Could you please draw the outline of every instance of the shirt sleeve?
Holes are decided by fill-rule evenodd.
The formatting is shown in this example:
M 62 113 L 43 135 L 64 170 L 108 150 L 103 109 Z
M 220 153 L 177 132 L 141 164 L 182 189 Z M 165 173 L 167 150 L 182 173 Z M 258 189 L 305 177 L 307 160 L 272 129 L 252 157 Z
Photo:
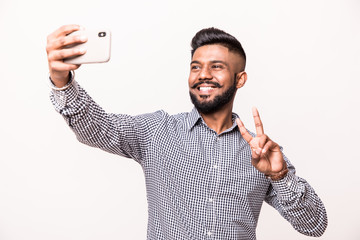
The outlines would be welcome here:
M 64 118 L 66 122 L 70 127 L 80 142 L 93 147 L 99 148 L 105 151 L 125 157 L 132 158 L 141 164 L 147 149 L 151 143 L 152 137 L 159 124 L 165 115 L 163 111 L 159 111 L 154 113 L 135 116 L 131 116 L 124 114 L 117 114 L 107 113 L 97 104 L 93 100 L 79 84 L 75 80 L 64 90 L 58 90 L 53 88 L 50 94 L 50 98 L 55 108 Z
M 287 163 L 289 171 L 287 175 L 282 180 L 274 181 L 270 180 L 271 182 L 265 201 L 279 211 L 280 214 L 299 232 L 309 236 L 318 237 L 323 234 L 327 226 L 327 214 L 323 203 L 314 190 L 307 182 L 307 181 L 295 175 L 295 168 L 284 155 L 285 160 Z

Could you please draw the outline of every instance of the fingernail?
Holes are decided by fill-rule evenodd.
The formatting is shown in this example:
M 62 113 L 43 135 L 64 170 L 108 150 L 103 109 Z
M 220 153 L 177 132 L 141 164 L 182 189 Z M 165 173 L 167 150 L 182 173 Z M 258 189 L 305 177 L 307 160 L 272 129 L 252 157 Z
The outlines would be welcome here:
M 264 149 L 263 148 L 262 153 L 265 153 L 267 151 Z
M 258 156 L 260 153 L 260 149 L 258 149 L 255 151 Z
M 82 48 L 80 48 L 78 49 L 79 53 L 85 53 L 86 51 L 86 49 Z

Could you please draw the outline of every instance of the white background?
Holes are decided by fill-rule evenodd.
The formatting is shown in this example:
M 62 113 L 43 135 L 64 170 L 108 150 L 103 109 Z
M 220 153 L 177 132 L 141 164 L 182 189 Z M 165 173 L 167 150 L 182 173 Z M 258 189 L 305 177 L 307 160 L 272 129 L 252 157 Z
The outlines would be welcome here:
M 253 1 L 144 1 L 98 1 L 0 0 L 0 115 L 0 240 L 34 239 L 38 240 L 77 239 L 146 239 L 147 207 L 142 168 L 132 160 L 121 158 L 78 143 L 60 115 L 55 112 L 49 100 L 47 81 L 46 36 L 62 25 L 76 22 L 86 27 L 104 26 L 112 30 L 112 58 L 109 63 L 83 66 L 77 71 L 77 80 L 106 111 L 119 113 L 138 114 L 163 109 L 171 113 L 190 111 L 192 107 L 188 94 L 187 80 L 190 60 L 190 40 L 197 31 L 203 28 L 214 26 L 229 32 L 240 40 L 248 56 L 247 69 L 249 78 L 244 88 L 238 91 L 234 111 L 239 114 L 249 129 L 254 130 L 251 112 L 251 106 L 257 106 L 262 117 L 266 133 L 284 147 L 285 153 L 296 167 L 298 175 L 308 180 L 325 204 L 330 222 L 327 231 L 320 239 L 360 239 L 359 221 L 360 173 L 359 134 L 360 30 L 360 0 Z M 295 231 L 274 209 L 264 203 L 257 230 L 258 239 L 310 239 Z

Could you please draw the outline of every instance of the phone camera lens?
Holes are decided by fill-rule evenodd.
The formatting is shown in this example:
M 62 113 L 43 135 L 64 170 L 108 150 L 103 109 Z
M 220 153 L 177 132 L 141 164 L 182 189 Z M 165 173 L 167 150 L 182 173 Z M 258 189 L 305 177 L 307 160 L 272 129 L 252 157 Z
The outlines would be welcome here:
M 100 37 L 105 37 L 106 36 L 106 32 L 99 32 L 98 35 Z

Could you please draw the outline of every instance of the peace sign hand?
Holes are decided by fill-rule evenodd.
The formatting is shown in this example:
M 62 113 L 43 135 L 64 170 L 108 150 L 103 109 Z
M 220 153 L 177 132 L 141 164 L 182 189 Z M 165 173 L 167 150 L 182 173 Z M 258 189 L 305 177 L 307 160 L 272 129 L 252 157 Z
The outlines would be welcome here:
M 252 165 L 258 170 L 273 179 L 274 176 L 276 180 L 278 180 L 277 176 L 281 175 L 281 179 L 283 175 L 287 173 L 287 167 L 280 149 L 279 145 L 271 140 L 264 132 L 262 123 L 257 109 L 254 106 L 252 110 L 256 129 L 256 137 L 252 137 L 246 129 L 244 125 L 240 119 L 236 119 L 237 124 L 239 128 L 241 134 L 251 147 L 252 153 Z

